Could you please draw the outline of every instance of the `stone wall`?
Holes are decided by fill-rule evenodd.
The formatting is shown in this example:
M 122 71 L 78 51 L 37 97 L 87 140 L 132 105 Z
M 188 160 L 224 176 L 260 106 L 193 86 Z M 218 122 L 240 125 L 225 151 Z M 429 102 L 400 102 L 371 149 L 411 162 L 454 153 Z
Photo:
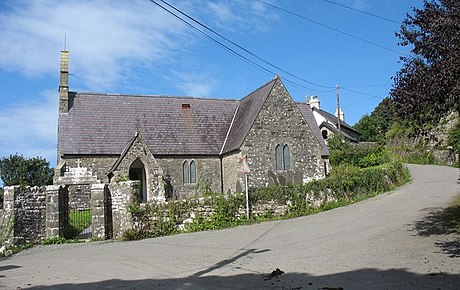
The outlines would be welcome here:
M 239 151 L 228 155 L 222 158 L 222 170 L 224 174 L 223 183 L 223 192 L 228 195 L 232 193 L 238 192 L 242 192 L 245 187 L 244 180 L 244 176 L 239 172 L 241 168 L 243 154 L 242 156 L 241 151 Z
M 387 145 L 399 154 L 403 156 L 407 156 L 418 150 L 422 152 L 427 151 L 431 152 L 436 160 L 449 165 L 453 165 L 459 158 L 458 154 L 456 155 L 453 149 L 448 144 L 448 133 L 460 120 L 460 118 L 457 112 L 452 112 L 451 114 L 441 119 L 438 125 L 428 131 L 422 133 L 416 137 L 404 135 L 406 136 L 399 135 L 389 140 Z
M 70 185 L 68 186 L 69 194 L 69 208 L 72 209 L 86 209 L 91 208 L 91 184 L 79 184 L 77 185 Z
M 315 179 L 320 179 L 325 177 L 324 166 L 324 161 L 321 157 L 321 147 L 318 141 L 309 128 L 300 111 L 284 87 L 281 82 L 277 82 L 269 95 L 252 127 L 247 136 L 241 148 L 242 155 L 247 154 L 251 172 L 249 182 L 249 187 L 261 187 L 276 184 L 300 183 L 309 181 Z M 286 171 L 276 170 L 275 165 L 275 147 L 278 145 L 288 145 L 290 152 L 290 170 Z M 229 182 L 237 184 L 236 180 Z M 241 179 L 240 184 L 245 184 Z
M 186 156 L 173 157 L 167 156 L 169 157 L 157 157 L 156 159 L 163 169 L 164 175 L 168 174 L 170 176 L 170 180 L 173 191 L 173 199 L 182 198 L 192 195 L 202 195 L 203 192 L 208 189 L 214 192 L 221 192 L 221 174 L 220 159 L 216 157 Z M 195 183 L 184 184 L 182 178 L 182 166 L 185 160 L 190 164 L 190 162 L 194 161 L 196 165 L 197 182 Z
M 114 163 L 117 160 L 118 156 L 99 156 L 95 157 L 75 156 L 65 156 L 64 158 L 60 158 L 59 164 L 56 168 L 54 177 L 53 184 L 82 184 L 105 183 L 109 182 L 107 174 Z
M 133 201 L 133 196 L 137 193 L 138 181 L 125 181 L 123 182 L 113 182 L 108 186 L 109 192 L 109 206 L 110 204 L 109 212 L 111 212 L 112 229 L 112 238 L 120 238 L 123 232 L 127 229 L 132 227 L 131 216 L 127 209 L 128 205 Z
M 113 173 L 114 174 L 112 178 L 115 181 L 122 180 L 128 178 L 131 165 L 138 159 L 141 161 L 144 167 L 146 177 L 147 195 L 147 201 L 164 201 L 165 199 L 164 188 L 162 176 L 163 176 L 163 171 L 155 158 L 150 151 L 147 146 L 138 134 L 136 138 L 124 156 L 121 156 L 117 167 Z
M 6 186 L 4 189 L 4 211 L 13 217 L 14 223 L 12 234 L 14 243 L 24 243 L 28 242 L 35 243 L 42 241 L 45 237 L 46 233 L 46 187 L 28 187 L 22 190 L 21 190 L 19 186 Z

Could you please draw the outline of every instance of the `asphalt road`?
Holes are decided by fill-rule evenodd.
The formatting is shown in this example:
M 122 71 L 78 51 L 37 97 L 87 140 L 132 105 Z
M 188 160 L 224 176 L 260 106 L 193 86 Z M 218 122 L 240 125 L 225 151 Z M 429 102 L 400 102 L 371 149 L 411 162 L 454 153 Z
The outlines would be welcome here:
M 341 289 L 428 289 L 460 289 L 460 236 L 454 233 L 454 226 L 446 221 L 444 217 L 452 213 L 454 208 L 450 204 L 454 198 L 460 194 L 460 185 L 456 183 L 459 169 L 435 166 L 422 166 L 410 165 L 413 181 L 400 189 L 353 205 L 302 218 L 270 222 L 218 231 L 195 233 L 130 242 L 104 242 L 34 247 L 0 261 L 0 288 L 102 289 Z

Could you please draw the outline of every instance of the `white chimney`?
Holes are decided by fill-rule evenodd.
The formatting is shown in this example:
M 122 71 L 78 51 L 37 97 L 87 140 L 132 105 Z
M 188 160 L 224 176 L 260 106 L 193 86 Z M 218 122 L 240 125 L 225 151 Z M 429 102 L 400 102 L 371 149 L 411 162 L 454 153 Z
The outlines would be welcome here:
M 342 109 L 340 107 L 340 117 L 338 118 L 342 121 L 344 121 L 344 113 Z M 339 115 L 338 110 L 339 112 L 339 110 L 336 109 L 335 116 L 338 117 Z
M 320 108 L 320 102 L 317 96 L 312 96 L 310 102 L 310 106 L 312 109 L 315 108 L 319 110 Z

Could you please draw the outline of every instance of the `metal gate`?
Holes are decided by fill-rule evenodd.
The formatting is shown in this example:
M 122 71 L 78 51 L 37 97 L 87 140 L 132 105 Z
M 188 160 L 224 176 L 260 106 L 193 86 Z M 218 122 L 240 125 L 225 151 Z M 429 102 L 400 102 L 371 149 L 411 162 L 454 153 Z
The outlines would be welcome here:
M 92 221 L 91 198 L 91 193 L 89 185 L 70 185 L 65 193 L 61 195 L 60 201 L 61 213 L 61 225 L 63 236 L 67 239 L 84 239 L 92 237 Z
M 68 218 L 69 224 L 68 222 L 67 236 L 66 238 L 92 238 L 92 213 L 91 208 L 86 208 L 84 209 L 80 208 L 77 209 L 70 209 L 68 214 Z

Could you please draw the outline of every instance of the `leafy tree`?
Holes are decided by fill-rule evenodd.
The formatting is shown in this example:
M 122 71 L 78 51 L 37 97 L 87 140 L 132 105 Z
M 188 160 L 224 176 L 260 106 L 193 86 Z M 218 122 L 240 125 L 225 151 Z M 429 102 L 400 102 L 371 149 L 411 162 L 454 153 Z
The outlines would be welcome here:
M 17 185 L 24 186 L 39 186 L 52 184 L 52 181 L 54 170 L 49 167 L 49 163 L 46 159 L 39 157 L 25 158 L 21 155 L 15 154 L 8 157 L 4 157 L 0 159 L 0 178 L 2 179 L 5 186 Z
M 384 98 L 381 102 L 374 110 L 370 115 L 366 114 L 353 126 L 361 133 L 361 141 L 370 142 L 379 142 L 383 143 L 385 140 L 385 135 L 388 131 L 393 123 L 395 119 L 395 112 L 394 105 L 393 101 L 389 98 Z
M 411 55 L 400 58 L 404 67 L 393 77 L 394 83 L 391 95 L 395 103 L 397 113 L 401 119 L 411 120 L 412 124 L 419 129 L 431 124 L 437 123 L 441 117 L 452 111 L 460 111 L 460 0 L 424 0 L 423 9 L 413 9 L 413 15 L 408 15 L 401 26 L 400 32 L 396 33 L 402 46 L 411 46 Z

